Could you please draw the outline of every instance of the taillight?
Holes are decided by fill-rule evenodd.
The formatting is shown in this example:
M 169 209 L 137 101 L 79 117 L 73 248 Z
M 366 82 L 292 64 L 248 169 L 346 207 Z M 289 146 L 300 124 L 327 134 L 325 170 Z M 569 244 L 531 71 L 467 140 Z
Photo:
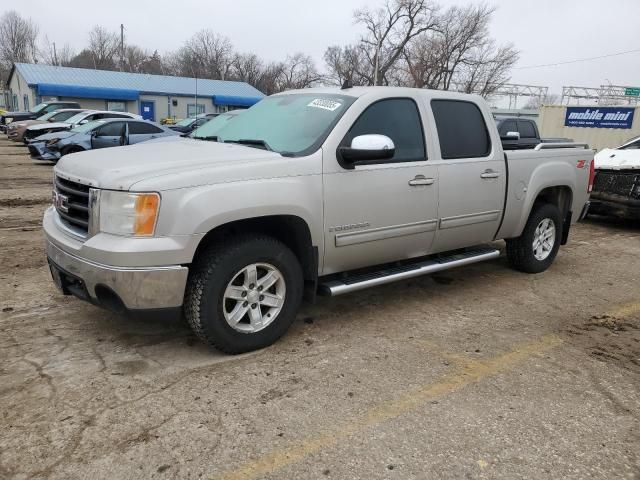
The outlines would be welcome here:
M 591 160 L 589 170 L 589 179 L 587 193 L 591 193 L 593 189 L 595 177 L 595 164 L 594 160 Z

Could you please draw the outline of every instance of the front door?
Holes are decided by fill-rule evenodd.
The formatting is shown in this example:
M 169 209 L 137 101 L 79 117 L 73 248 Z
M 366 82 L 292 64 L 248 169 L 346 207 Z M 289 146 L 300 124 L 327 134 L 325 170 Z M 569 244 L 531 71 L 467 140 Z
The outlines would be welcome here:
M 486 119 L 475 103 L 465 101 L 434 99 L 431 103 L 439 140 L 441 159 L 437 160 L 439 184 L 438 230 L 433 248 L 434 253 L 493 241 L 501 222 L 505 199 L 506 179 L 506 168 L 504 156 L 499 150 L 493 148 L 487 125 L 493 119 Z
M 340 145 L 349 146 L 356 136 L 368 134 L 381 134 L 390 138 L 395 144 L 395 154 L 392 159 L 373 164 L 356 165 L 351 169 L 337 163 L 334 151 L 324 150 L 324 155 L 331 155 L 325 162 L 324 184 L 325 236 L 325 253 L 323 274 L 327 274 L 424 255 L 430 251 L 437 224 L 437 168 L 428 162 L 424 135 L 417 104 L 411 97 L 380 100 L 366 107 L 350 127 Z
M 141 114 L 142 118 L 146 120 L 155 121 L 155 103 L 151 101 L 141 101 Z
M 126 125 L 124 121 L 113 121 L 105 124 L 97 128 L 92 139 L 91 144 L 93 149 L 117 146 L 121 145 L 123 138 L 123 132 L 126 136 Z

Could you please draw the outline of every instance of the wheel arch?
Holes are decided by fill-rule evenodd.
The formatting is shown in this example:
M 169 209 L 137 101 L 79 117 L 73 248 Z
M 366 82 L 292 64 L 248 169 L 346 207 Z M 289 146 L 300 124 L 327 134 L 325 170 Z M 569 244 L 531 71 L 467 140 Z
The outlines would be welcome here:
M 200 241 L 194 253 L 193 262 L 197 259 L 202 252 L 212 244 L 225 242 L 235 236 L 249 234 L 265 234 L 277 239 L 289 247 L 298 259 L 302 268 L 306 288 L 304 289 L 312 296 L 311 300 L 315 299 L 315 292 L 318 274 L 318 247 L 313 245 L 310 227 L 304 219 L 295 215 L 268 215 L 237 220 L 220 225 L 207 232 Z

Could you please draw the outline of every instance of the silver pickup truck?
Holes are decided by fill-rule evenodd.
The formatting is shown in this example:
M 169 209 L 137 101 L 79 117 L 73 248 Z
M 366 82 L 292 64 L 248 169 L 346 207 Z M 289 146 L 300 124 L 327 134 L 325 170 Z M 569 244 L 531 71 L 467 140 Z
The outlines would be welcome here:
M 66 155 L 55 167 L 53 204 L 44 215 L 46 249 L 53 278 L 63 292 L 119 312 L 182 313 L 200 339 L 227 353 L 245 352 L 271 344 L 284 334 L 294 319 L 303 297 L 314 300 L 316 293 L 335 295 L 498 257 L 499 251 L 488 243 L 505 238 L 508 261 L 517 270 L 534 273 L 547 269 L 568 237 L 570 226 L 586 214 L 593 177 L 593 152 L 581 144 L 549 144 L 505 154 L 489 108 L 481 97 L 450 92 L 386 87 L 308 89 L 269 96 L 204 139 L 183 139 Z

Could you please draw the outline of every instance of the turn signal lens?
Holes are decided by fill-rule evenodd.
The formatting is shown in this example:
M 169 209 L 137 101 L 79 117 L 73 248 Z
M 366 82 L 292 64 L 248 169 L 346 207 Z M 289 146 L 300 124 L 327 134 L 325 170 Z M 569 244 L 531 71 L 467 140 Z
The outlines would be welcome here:
M 142 194 L 137 196 L 135 203 L 135 217 L 134 230 L 133 234 L 137 236 L 149 236 L 153 235 L 155 227 L 160 201 L 158 194 Z
M 160 195 L 156 193 L 134 193 L 119 191 L 101 190 L 98 203 L 99 231 L 116 235 L 131 236 L 153 236 L 160 206 Z

